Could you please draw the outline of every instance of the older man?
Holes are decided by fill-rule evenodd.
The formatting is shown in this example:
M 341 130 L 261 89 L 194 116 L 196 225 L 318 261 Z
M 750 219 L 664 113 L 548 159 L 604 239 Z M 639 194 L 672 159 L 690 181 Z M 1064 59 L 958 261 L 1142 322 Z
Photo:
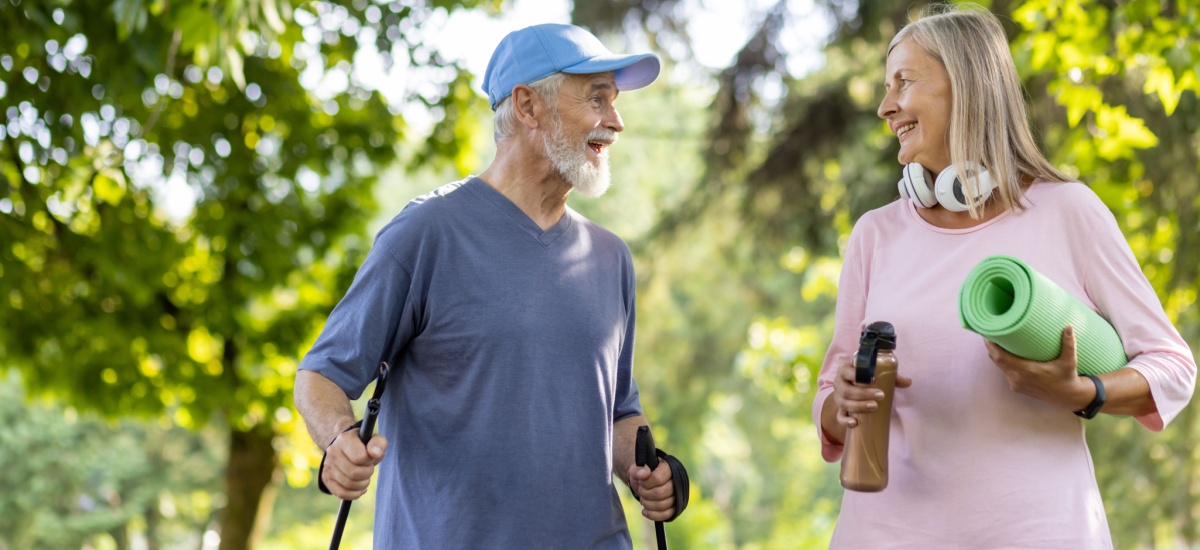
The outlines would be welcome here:
M 566 206 L 570 192 L 599 197 L 609 185 L 608 150 L 624 127 L 614 104 L 619 92 L 642 88 L 656 79 L 661 66 L 653 54 L 613 55 L 588 31 L 569 25 L 538 25 L 511 33 L 497 46 L 485 75 L 484 89 L 495 112 L 496 158 L 480 175 L 446 185 L 411 202 L 378 234 L 375 245 L 298 372 L 294 398 L 315 442 L 327 449 L 320 479 L 333 495 L 352 500 L 364 494 L 376 465 L 380 466 L 375 535 L 375 548 L 631 548 L 631 542 L 613 479 L 613 472 L 640 494 L 644 517 L 662 521 L 676 516 L 672 474 L 664 461 L 654 471 L 633 465 L 635 431 L 645 423 L 632 371 L 635 318 L 635 280 L 630 252 L 622 240 Z M 365 446 L 348 428 L 355 422 L 350 403 L 370 384 L 382 359 L 393 366 L 376 436 Z

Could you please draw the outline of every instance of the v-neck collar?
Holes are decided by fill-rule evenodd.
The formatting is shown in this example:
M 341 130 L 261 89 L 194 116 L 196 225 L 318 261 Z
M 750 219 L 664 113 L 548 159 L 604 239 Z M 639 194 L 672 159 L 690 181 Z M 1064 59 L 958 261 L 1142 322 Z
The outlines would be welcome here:
M 549 247 L 571 228 L 573 218 L 570 207 L 566 207 L 562 216 L 553 226 L 543 231 L 540 226 L 514 203 L 498 191 L 482 180 L 477 177 L 471 177 L 464 187 L 471 190 L 476 194 L 497 208 L 511 221 L 545 248 Z

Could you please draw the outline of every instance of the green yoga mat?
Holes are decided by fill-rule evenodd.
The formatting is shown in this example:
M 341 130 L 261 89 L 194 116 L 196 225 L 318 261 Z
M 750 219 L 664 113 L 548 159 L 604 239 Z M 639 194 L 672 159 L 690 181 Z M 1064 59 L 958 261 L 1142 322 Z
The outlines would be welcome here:
M 1058 357 L 1061 351 L 1061 334 L 1066 325 L 1074 327 L 1076 340 L 1078 369 L 1080 373 L 1097 375 L 1123 367 L 1127 362 L 1120 339 L 1113 327 L 1103 318 L 1056 284 L 1021 261 L 1011 256 L 996 255 L 983 259 L 968 275 L 961 289 L 959 300 L 960 317 L 963 327 L 980 334 L 1015 355 L 1037 361 L 1048 361 Z

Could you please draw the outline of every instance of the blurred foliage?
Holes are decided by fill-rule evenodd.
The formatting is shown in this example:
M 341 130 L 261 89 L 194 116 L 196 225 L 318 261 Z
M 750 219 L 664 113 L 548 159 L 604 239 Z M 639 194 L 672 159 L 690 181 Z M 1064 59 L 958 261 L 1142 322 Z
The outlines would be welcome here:
M 221 548 L 241 548 L 249 541 L 261 499 L 268 496 L 278 458 L 272 439 L 298 432 L 290 392 L 297 360 L 350 280 L 370 243 L 362 231 L 374 207 L 375 168 L 404 158 L 453 164 L 471 155 L 482 100 L 467 89 L 470 76 L 426 47 L 417 28 L 437 11 L 499 5 L 485 0 L 421 2 L 313 1 L 295 7 L 281 1 L 211 2 L 206 0 L 32 1 L 4 0 L 0 23 L 6 30 L 0 40 L 0 112 L 4 113 L 0 142 L 0 254 L 0 352 L 35 394 L 62 397 L 74 406 L 115 416 L 169 414 L 176 425 L 197 428 L 214 421 L 227 425 L 231 441 Z M 420 65 L 419 84 L 391 103 L 362 81 L 351 65 L 359 51 L 378 52 L 383 67 Z M 414 102 L 435 113 L 433 135 L 418 150 L 400 151 L 407 128 L 400 109 Z M 314 457 L 309 445 L 304 453 L 283 455 L 306 474 Z
M 264 550 L 320 550 L 328 548 L 340 503 L 336 498 L 318 492 L 314 484 L 302 487 L 283 486 L 272 518 L 271 527 L 263 543 L 258 547 Z M 371 548 L 374 524 L 375 491 L 373 484 L 366 494 L 354 503 L 346 522 L 342 540 L 342 549 Z
M 17 364 L 29 366 L 25 373 L 30 386 L 70 397 L 74 402 L 116 414 L 155 413 L 174 405 L 180 423 L 204 422 L 219 410 L 240 430 L 274 422 L 274 412 L 285 406 L 295 355 L 349 276 L 362 250 L 363 213 L 372 211 L 373 166 L 396 159 L 404 123 L 378 93 L 354 81 L 324 101 L 299 85 L 304 70 L 346 75 L 359 41 L 374 37 L 383 51 L 421 48 L 400 40 L 396 12 L 381 21 L 381 8 L 364 2 L 310 3 L 279 21 L 274 1 L 257 2 L 231 14 L 219 3 L 105 2 L 22 3 L 3 12 L 9 32 L 0 46 L 0 63 L 11 78 L 2 99 L 8 128 L 0 149 L 5 177 L 2 198 L 6 310 L 3 350 Z M 469 110 L 459 73 L 442 88 L 446 113 Z M 461 154 L 453 129 L 445 140 L 432 139 L 426 156 L 446 159 Z M 418 10 L 397 2 L 387 9 L 414 17 Z M 228 397 L 249 385 L 255 390 L 232 401 Z M 71 369 L 32 368 L 70 363 Z M 293 23 L 293 16 L 308 20 L 308 27 Z
M 163 422 L 152 424 L 132 421 L 106 422 L 90 414 L 39 401 L 28 404 L 16 376 L 0 378 L 0 463 L 6 464 L 0 474 L 0 544 L 0 548 L 79 548 L 86 542 L 96 543 L 101 539 L 125 542 L 120 548 L 128 548 L 130 536 L 125 527 L 134 523 L 164 547 L 195 546 L 209 526 L 216 506 L 211 496 L 219 490 L 222 443 L 220 434 L 210 428 L 196 433 Z

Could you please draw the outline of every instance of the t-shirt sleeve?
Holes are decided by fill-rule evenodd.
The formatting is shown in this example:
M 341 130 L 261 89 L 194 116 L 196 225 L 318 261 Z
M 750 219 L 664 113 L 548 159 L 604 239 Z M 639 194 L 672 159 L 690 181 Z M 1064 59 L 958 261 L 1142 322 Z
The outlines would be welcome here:
M 1161 431 L 1188 403 L 1194 391 L 1196 372 L 1195 360 L 1189 348 L 1167 316 L 1153 288 L 1140 268 L 1113 215 L 1091 191 L 1087 200 L 1081 200 L 1082 218 L 1078 224 L 1069 224 L 1083 229 L 1084 233 L 1072 236 L 1077 242 L 1093 242 L 1084 272 L 1085 290 L 1102 315 L 1113 325 L 1120 337 L 1129 361 L 1127 367 L 1137 370 L 1148 381 L 1157 412 L 1135 418 L 1151 431 Z
M 369 384 L 375 379 L 380 361 L 391 360 L 416 333 L 418 320 L 416 297 L 412 291 L 413 273 L 396 256 L 392 240 L 401 229 L 394 222 L 381 232 L 347 292 L 330 314 L 319 337 L 301 362 L 299 369 L 317 372 L 337 384 L 352 399 L 357 399 Z
M 821 444 L 822 458 L 828 462 L 837 462 L 841 457 L 845 446 L 830 441 L 822 427 L 821 414 L 825 401 L 832 396 L 835 373 L 838 368 L 852 361 L 857 350 L 858 338 L 865 313 L 868 285 L 865 246 L 863 242 L 863 219 L 852 232 L 848 243 L 839 280 L 833 337 L 817 379 L 817 392 L 814 397 L 812 413 Z
M 625 328 L 625 336 L 622 341 L 622 347 L 618 360 L 617 380 L 615 398 L 614 423 L 624 418 L 643 414 L 638 387 L 632 375 L 636 320 L 636 284 L 632 269 L 632 260 L 626 251 L 625 259 L 627 267 L 624 279 L 624 289 L 627 297 L 626 302 L 627 320 Z

